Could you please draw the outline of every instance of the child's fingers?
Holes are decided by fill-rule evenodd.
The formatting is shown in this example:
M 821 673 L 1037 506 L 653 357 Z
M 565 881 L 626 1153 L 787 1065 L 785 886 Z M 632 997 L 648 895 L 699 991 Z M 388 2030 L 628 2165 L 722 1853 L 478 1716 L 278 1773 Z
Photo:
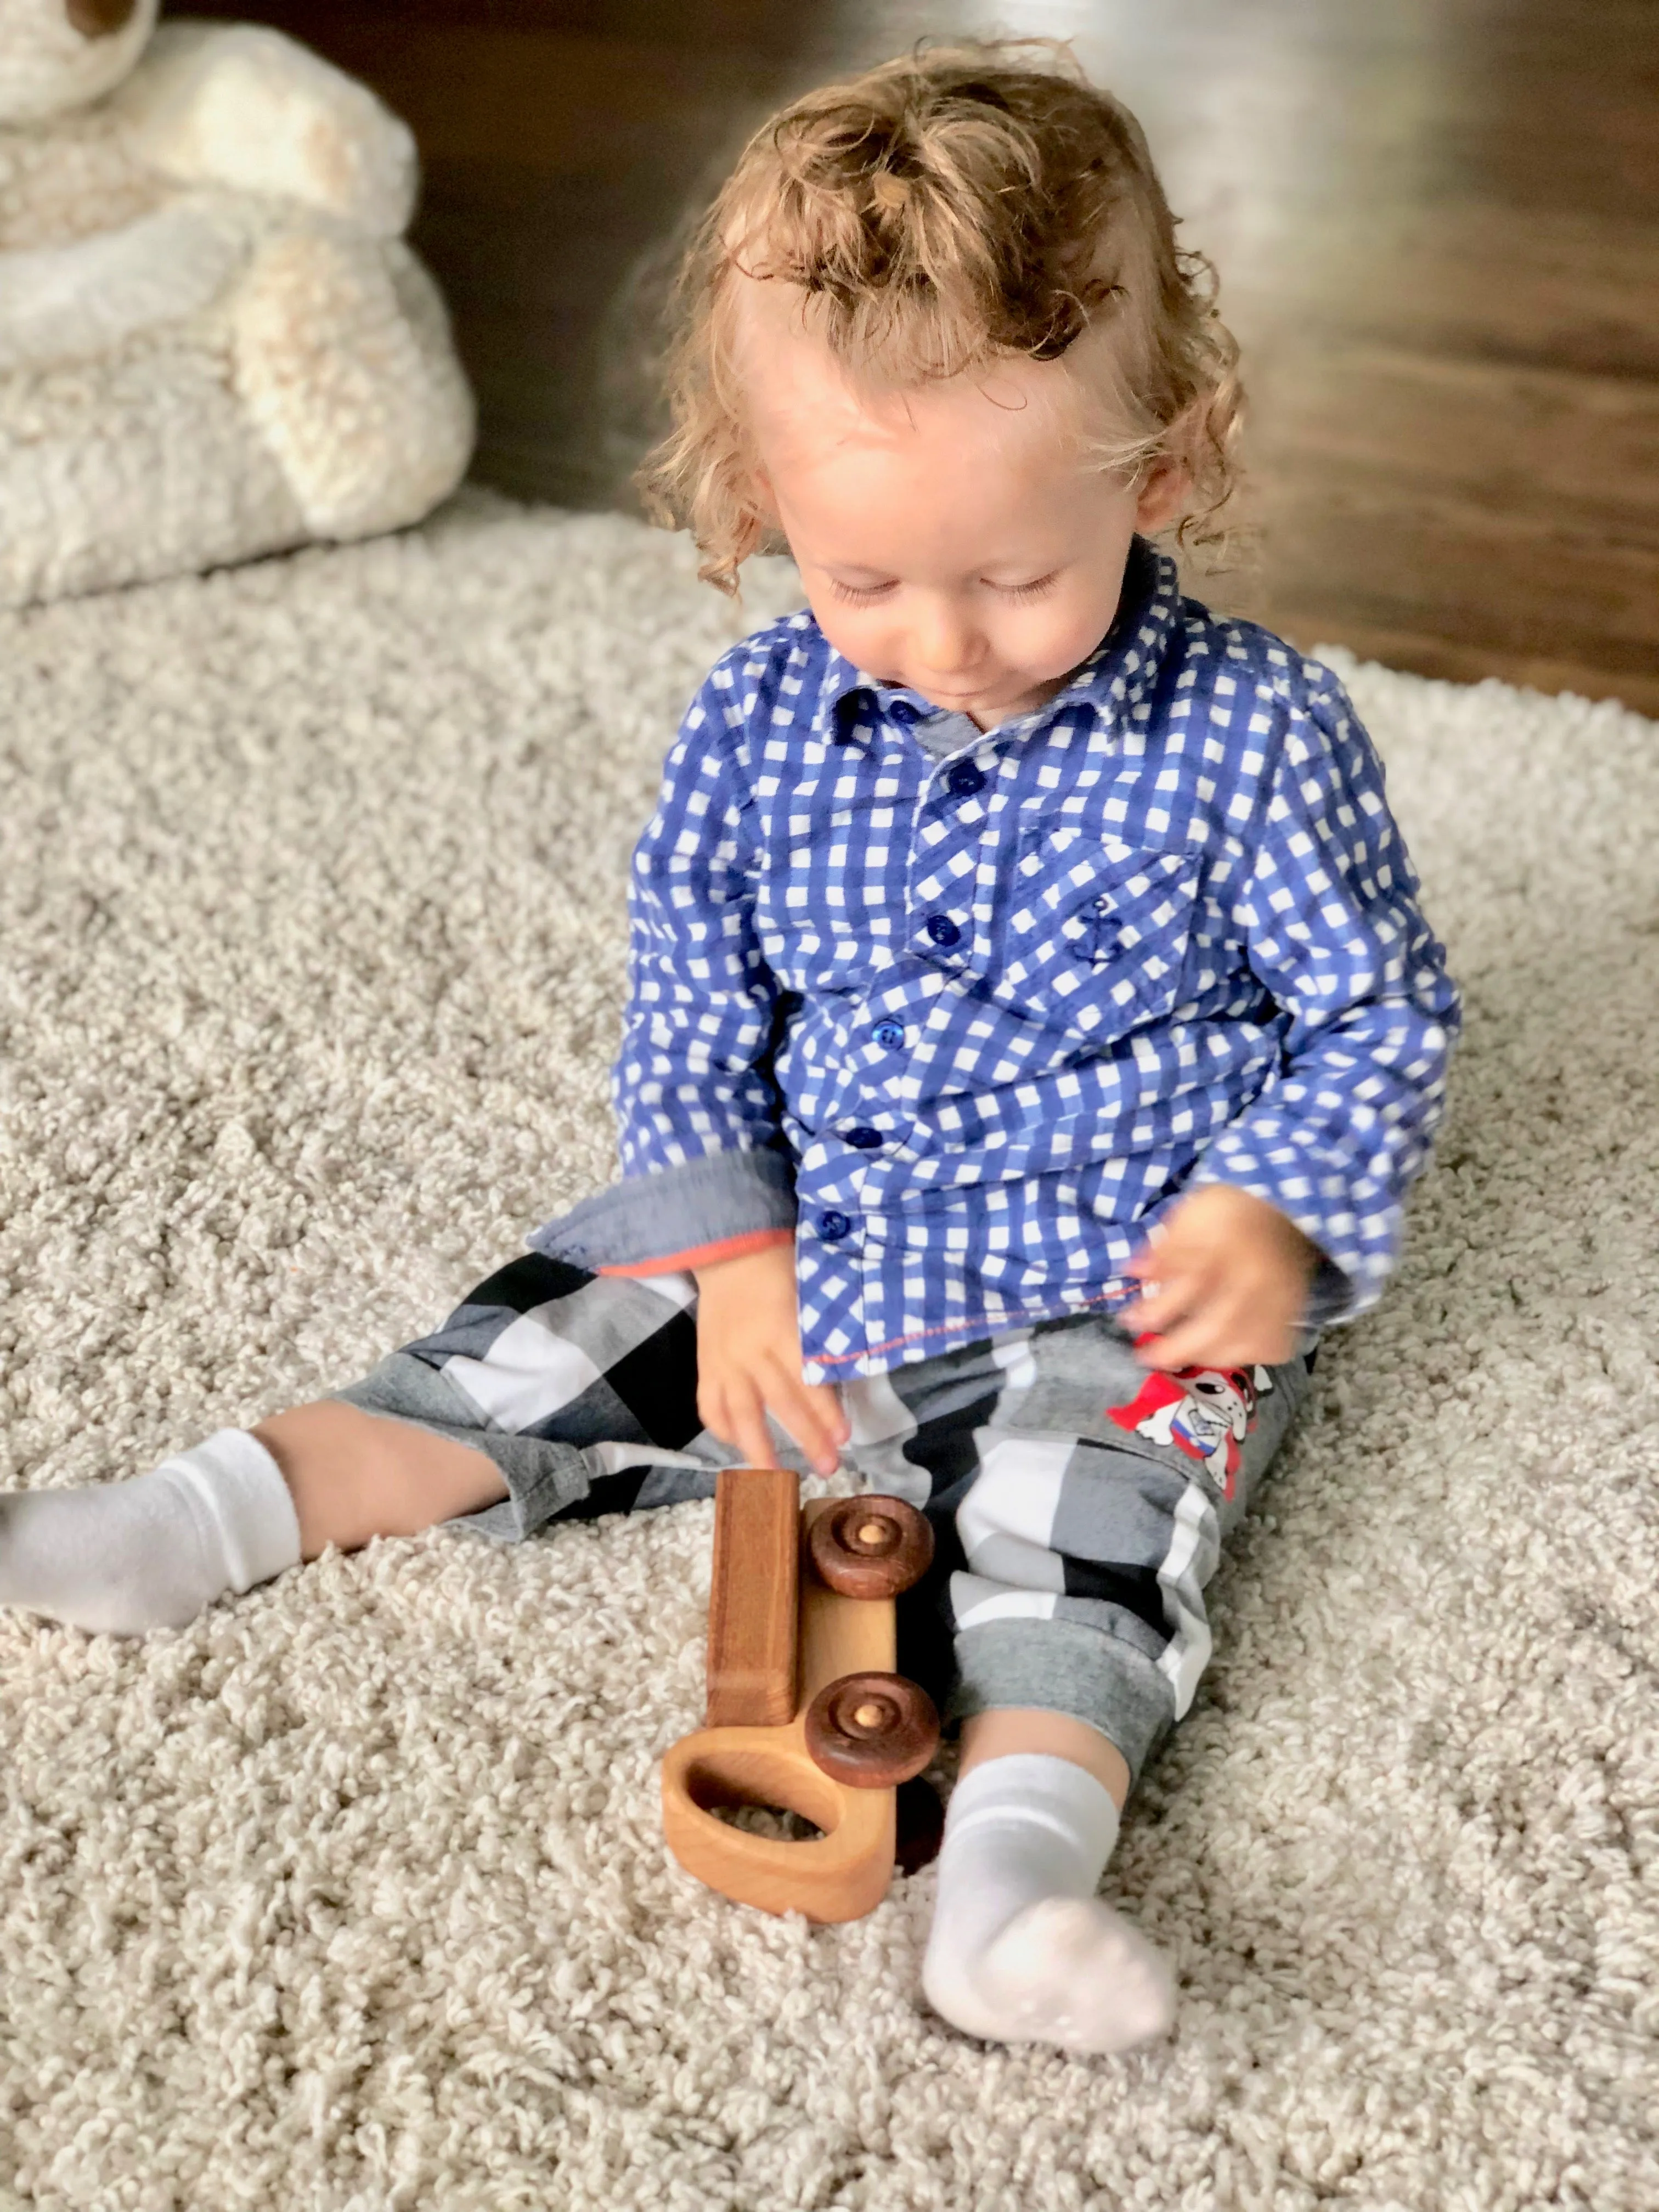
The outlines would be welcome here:
M 846 1439 L 846 1425 L 836 1393 L 825 1386 L 807 1385 L 784 1368 L 778 1368 L 769 1376 L 768 1400 L 770 1408 L 817 1473 L 826 1475 L 835 1473 L 839 1460 L 839 1447 Z
M 1141 1280 L 1157 1277 L 1162 1270 L 1168 1247 L 1164 1240 L 1155 1238 L 1141 1244 L 1125 1264 L 1124 1273 L 1133 1278 Z
M 814 1400 L 823 1407 L 830 1435 L 838 1446 L 843 1445 L 850 1439 L 852 1425 L 844 1407 L 839 1389 L 835 1385 L 805 1385 Z
M 1137 1356 L 1156 1369 L 1175 1371 L 1188 1367 L 1224 1368 L 1256 1363 L 1273 1364 L 1289 1357 L 1293 1346 L 1291 1328 L 1269 1297 L 1231 1291 L 1210 1298 L 1164 1334 L 1137 1344 Z
M 770 1468 L 779 1463 L 765 1415 L 765 1406 L 758 1390 L 745 1381 L 744 1384 L 715 1390 L 709 1407 L 700 1410 L 706 1424 L 720 1439 L 738 1452 L 744 1465 Z
M 1220 1337 L 1201 1320 L 1185 1323 L 1162 1335 L 1143 1336 L 1136 1345 L 1136 1357 L 1149 1368 L 1176 1374 L 1189 1368 L 1223 1367 L 1235 1363 L 1219 1355 Z
M 1208 1363 L 1205 1350 L 1215 1341 L 1218 1324 L 1224 1325 L 1229 1303 L 1222 1286 L 1211 1276 L 1173 1288 L 1170 1294 L 1152 1303 L 1146 1316 L 1127 1315 L 1123 1322 L 1136 1336 L 1136 1356 L 1149 1366 L 1168 1370 Z
M 1207 1255 L 1200 1261 L 1163 1259 L 1158 1276 L 1118 1317 L 1131 1334 L 1158 1333 L 1193 1315 L 1213 1301 L 1218 1287 L 1220 1272 L 1213 1258 Z

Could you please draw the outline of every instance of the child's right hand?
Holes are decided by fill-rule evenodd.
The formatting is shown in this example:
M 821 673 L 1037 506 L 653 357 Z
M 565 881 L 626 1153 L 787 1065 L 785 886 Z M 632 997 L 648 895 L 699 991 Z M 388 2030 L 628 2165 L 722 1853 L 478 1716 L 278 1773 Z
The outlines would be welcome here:
M 816 1473 L 832 1475 L 851 1429 L 835 1388 L 803 1382 L 793 1245 L 781 1243 L 696 1271 L 697 1285 L 698 1411 L 706 1428 L 757 1468 L 779 1464 L 766 1421 L 769 1410 L 799 1447 Z

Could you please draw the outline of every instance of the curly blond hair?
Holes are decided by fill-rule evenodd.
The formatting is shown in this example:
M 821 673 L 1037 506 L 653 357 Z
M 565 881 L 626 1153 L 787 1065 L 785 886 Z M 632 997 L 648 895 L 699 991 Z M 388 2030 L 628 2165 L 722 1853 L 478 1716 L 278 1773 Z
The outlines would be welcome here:
M 1214 270 L 1202 254 L 1182 249 L 1139 124 L 1113 96 L 1092 85 L 1062 42 L 1025 39 L 927 48 L 794 100 L 754 134 L 690 241 L 674 293 L 675 333 L 667 360 L 672 428 L 636 476 L 653 520 L 690 531 L 702 556 L 700 574 L 732 594 L 742 561 L 777 541 L 760 495 L 732 350 L 729 305 L 734 274 L 788 284 L 805 294 L 835 355 L 860 373 L 908 386 L 988 368 L 1001 357 L 1058 360 L 1087 329 L 1109 323 L 1115 439 L 1091 442 L 1096 464 L 1133 474 L 1164 454 L 1185 464 L 1191 486 L 1178 532 L 1182 543 L 1218 540 L 1214 519 L 1235 487 L 1233 450 L 1242 403 L 1234 340 L 1216 313 Z

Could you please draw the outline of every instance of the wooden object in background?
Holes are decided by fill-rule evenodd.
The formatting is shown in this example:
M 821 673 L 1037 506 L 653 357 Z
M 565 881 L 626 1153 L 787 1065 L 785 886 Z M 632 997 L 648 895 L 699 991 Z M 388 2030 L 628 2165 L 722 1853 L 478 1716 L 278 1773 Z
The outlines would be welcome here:
M 937 1744 L 937 1719 L 923 1693 L 895 1676 L 896 1643 L 893 1595 L 854 1598 L 830 1589 L 811 1563 L 813 1524 L 847 1502 L 817 1500 L 796 1511 L 797 1478 L 772 1470 L 724 1469 L 719 1479 L 710 1623 L 708 1725 L 670 1747 L 662 1772 L 663 1832 L 672 1853 L 688 1871 L 726 1896 L 775 1914 L 797 1911 L 820 1923 L 861 1917 L 880 1902 L 890 1886 L 898 1846 L 895 1784 L 915 1775 Z M 890 1701 L 902 1719 L 903 1740 L 888 1786 L 854 1786 L 823 1771 L 808 1749 L 807 1716 L 844 1677 L 877 1676 L 849 1714 L 855 1730 L 866 1711 Z M 782 1498 L 789 1501 L 793 1537 L 784 1578 L 797 1587 L 794 1712 L 784 1725 L 719 1724 L 714 1711 L 728 1711 L 735 1681 L 751 1695 L 758 1670 L 775 1686 L 781 1672 L 775 1637 L 782 1607 L 764 1602 L 755 1589 L 754 1563 L 738 1548 L 740 1529 L 758 1527 L 773 1557 Z M 817 1838 L 797 1842 L 755 1834 L 720 1818 L 716 1807 L 769 1805 L 795 1813 L 823 1832 Z M 919 1519 L 896 1500 L 858 1500 L 863 1520 L 886 1512 Z M 919 1573 L 927 1563 L 925 1550 L 911 1559 Z M 907 1857 L 907 1871 L 926 1858 Z M 757 1671 L 754 1654 L 767 1654 Z

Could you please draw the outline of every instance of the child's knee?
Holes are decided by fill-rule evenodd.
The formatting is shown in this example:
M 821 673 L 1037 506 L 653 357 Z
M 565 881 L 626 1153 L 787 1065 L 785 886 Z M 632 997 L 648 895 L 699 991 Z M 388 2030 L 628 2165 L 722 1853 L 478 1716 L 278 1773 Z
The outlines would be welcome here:
M 474 1511 L 507 1495 L 506 1485 L 488 1455 L 431 1431 L 333 1400 L 294 1408 L 259 1424 L 253 1432 L 276 1460 L 293 1497 L 300 1527 L 302 1559 L 313 1559 L 331 1544 L 345 1552 L 360 1548 L 374 1537 L 410 1535 L 460 1514 Z

